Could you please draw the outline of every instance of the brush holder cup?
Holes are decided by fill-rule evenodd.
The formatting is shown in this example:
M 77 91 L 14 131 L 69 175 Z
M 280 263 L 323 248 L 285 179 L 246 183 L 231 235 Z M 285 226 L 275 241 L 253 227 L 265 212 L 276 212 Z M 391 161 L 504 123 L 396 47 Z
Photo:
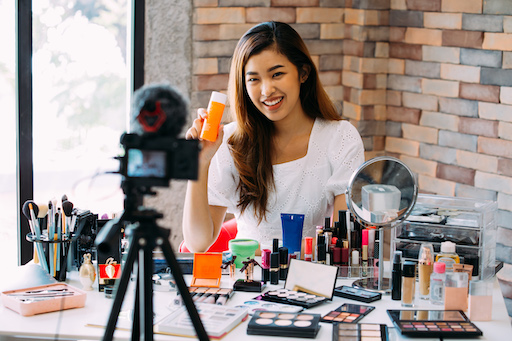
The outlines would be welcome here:
M 38 264 L 44 268 L 52 277 L 59 281 L 66 281 L 67 266 L 69 253 L 72 240 L 72 236 L 63 235 L 58 239 L 50 239 L 46 233 L 43 234 L 38 238 L 30 232 L 26 236 L 26 240 L 34 244 L 34 263 Z M 39 254 L 44 254 L 44 258 L 42 260 Z

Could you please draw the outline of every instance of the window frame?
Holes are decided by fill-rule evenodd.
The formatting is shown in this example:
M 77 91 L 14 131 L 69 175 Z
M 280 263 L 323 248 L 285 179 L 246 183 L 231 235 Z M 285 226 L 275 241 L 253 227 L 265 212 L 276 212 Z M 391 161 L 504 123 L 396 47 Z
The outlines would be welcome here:
M 16 97 L 16 190 L 17 212 L 17 226 L 19 226 L 17 236 L 17 265 L 23 265 L 32 260 L 33 254 L 32 243 L 28 242 L 25 237 L 30 231 L 28 220 L 23 217 L 22 208 L 25 201 L 34 198 L 33 140 L 33 71 L 32 67 L 33 45 L 33 34 L 32 0 L 16 0 L 16 37 L 15 41 L 16 51 L 16 73 L 15 77 Z M 130 34 L 127 38 L 132 40 L 130 46 L 130 88 L 132 92 L 144 85 L 144 37 L 145 15 L 145 0 L 127 0 L 129 4 L 128 12 L 130 16 Z

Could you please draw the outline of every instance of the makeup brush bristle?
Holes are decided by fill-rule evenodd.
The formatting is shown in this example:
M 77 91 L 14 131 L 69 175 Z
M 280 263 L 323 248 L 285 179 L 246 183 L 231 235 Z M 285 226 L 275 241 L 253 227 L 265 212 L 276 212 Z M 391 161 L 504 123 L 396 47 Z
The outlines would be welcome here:
M 43 218 L 47 215 L 48 211 L 48 205 L 44 204 L 39 204 L 39 211 L 37 215 L 37 218 Z
M 35 214 L 36 218 L 39 212 L 39 208 L 37 204 L 32 200 L 28 200 L 23 204 L 22 211 L 23 213 L 27 219 L 31 220 L 30 210 L 29 205 L 32 204 L 32 208 L 34 212 L 34 216 Z
M 64 194 L 61 199 L 62 202 L 68 201 L 68 198 L 66 194 Z
M 70 216 L 72 215 L 73 207 L 74 206 L 72 202 L 68 201 L 63 201 L 62 204 L 62 208 L 66 216 Z

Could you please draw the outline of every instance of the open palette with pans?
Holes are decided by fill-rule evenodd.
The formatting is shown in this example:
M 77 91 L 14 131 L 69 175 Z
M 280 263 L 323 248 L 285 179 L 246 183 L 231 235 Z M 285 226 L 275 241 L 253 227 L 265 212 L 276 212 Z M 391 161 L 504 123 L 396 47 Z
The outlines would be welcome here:
M 283 288 L 281 289 L 273 290 L 265 292 L 260 296 L 262 300 L 281 303 L 285 304 L 296 305 L 306 308 L 310 308 L 320 304 L 327 301 L 327 298 L 325 297 L 300 291 L 291 290 Z
M 386 324 L 369 324 L 365 323 L 357 324 L 339 324 L 335 323 L 333 326 L 333 341 L 388 341 L 388 330 Z
M 365 316 L 375 309 L 375 307 L 371 306 L 355 304 L 351 304 L 345 303 L 336 309 L 328 313 L 322 317 L 321 322 L 344 323 L 357 323 Z
M 252 315 L 258 311 L 270 311 L 279 312 L 296 313 L 300 312 L 304 310 L 304 308 L 299 306 L 265 301 L 262 301 L 259 296 L 254 299 L 244 301 L 242 304 L 236 306 L 234 307 L 240 308 L 244 308 L 248 309 L 250 315 Z
M 294 313 L 290 313 L 263 311 L 256 311 L 249 322 L 247 330 L 247 334 L 252 335 L 267 335 L 274 336 L 297 337 L 312 338 L 316 337 L 320 327 L 320 314 Z
M 482 331 L 475 326 L 467 317 L 463 311 L 455 310 L 386 310 L 394 324 L 402 335 L 418 337 L 430 337 L 443 338 L 455 337 L 459 338 L 476 337 L 483 335 Z

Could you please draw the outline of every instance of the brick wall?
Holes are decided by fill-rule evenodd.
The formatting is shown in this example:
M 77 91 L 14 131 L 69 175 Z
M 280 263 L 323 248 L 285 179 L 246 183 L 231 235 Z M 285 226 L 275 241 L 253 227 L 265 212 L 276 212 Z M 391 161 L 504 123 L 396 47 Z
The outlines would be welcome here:
M 499 275 L 509 312 L 512 313 L 512 199 L 512 2 L 505 0 L 433 0 L 429 1 L 413 0 L 390 0 L 389 5 L 389 41 L 385 43 L 388 52 L 387 107 L 387 125 L 385 146 L 380 150 L 385 154 L 397 156 L 409 165 L 418 176 L 420 191 L 450 196 L 471 197 L 498 201 L 498 241 L 496 251 L 496 258 L 507 263 Z M 359 1 L 366 6 L 364 12 L 372 11 L 372 4 L 384 1 Z
M 512 313 L 512 2 L 508 0 L 255 0 L 194 0 L 192 32 L 193 76 L 191 88 L 191 103 L 193 108 L 206 106 L 211 90 L 226 90 L 231 56 L 237 41 L 248 28 L 262 21 L 274 20 L 290 23 L 304 38 L 319 70 L 321 79 L 332 99 L 347 118 L 357 127 L 363 138 L 367 158 L 383 154 L 399 157 L 416 173 L 421 191 L 435 194 L 496 200 L 498 204 L 498 228 L 497 259 L 506 262 L 504 269 L 498 274 L 510 313 Z

